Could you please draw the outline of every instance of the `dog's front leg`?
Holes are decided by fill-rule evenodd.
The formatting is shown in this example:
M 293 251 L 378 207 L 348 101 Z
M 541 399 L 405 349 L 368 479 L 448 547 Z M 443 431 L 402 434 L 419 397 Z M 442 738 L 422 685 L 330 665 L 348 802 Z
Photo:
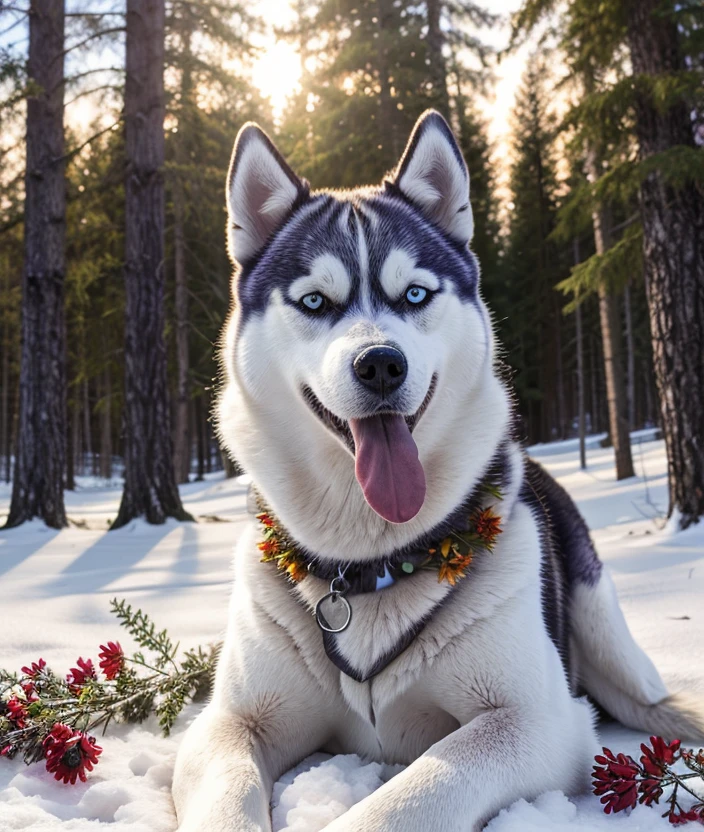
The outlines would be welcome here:
M 208 706 L 190 727 L 180 747 L 174 777 L 173 792 L 180 832 L 271 832 L 269 805 L 273 779 L 268 763 L 267 754 L 249 727 L 236 717 L 219 708 Z
M 547 790 L 561 789 L 571 793 L 583 789 L 588 779 L 590 754 L 593 736 L 589 707 L 575 701 L 572 726 L 558 718 L 552 726 L 544 715 L 528 714 L 512 708 L 499 708 L 485 712 L 434 745 L 402 772 L 327 827 L 326 832 L 471 832 L 478 830 L 504 807 L 522 797 L 529 799 Z

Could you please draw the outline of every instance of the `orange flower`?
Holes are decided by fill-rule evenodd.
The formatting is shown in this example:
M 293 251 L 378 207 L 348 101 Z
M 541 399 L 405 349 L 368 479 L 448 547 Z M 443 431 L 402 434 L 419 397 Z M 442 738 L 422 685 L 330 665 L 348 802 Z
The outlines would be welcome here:
M 289 551 L 277 558 L 277 566 L 279 570 L 286 572 L 291 581 L 297 583 L 303 580 L 309 574 L 306 566 L 293 551 Z
M 502 533 L 501 525 L 501 517 L 495 514 L 491 508 L 486 508 L 477 515 L 474 520 L 474 524 L 476 532 L 482 539 L 488 548 L 492 547 L 498 535 Z
M 461 568 L 465 570 L 471 565 L 473 558 L 472 554 L 469 552 L 464 555 L 458 552 L 455 557 L 450 560 L 450 563 Z
M 462 556 L 448 560 L 444 560 L 440 565 L 438 573 L 438 582 L 441 583 L 446 580 L 450 585 L 454 587 L 457 581 L 465 576 L 468 564 Z
M 278 542 L 274 538 L 265 540 L 257 544 L 258 549 L 263 553 L 262 562 L 266 562 L 276 557 L 279 551 Z

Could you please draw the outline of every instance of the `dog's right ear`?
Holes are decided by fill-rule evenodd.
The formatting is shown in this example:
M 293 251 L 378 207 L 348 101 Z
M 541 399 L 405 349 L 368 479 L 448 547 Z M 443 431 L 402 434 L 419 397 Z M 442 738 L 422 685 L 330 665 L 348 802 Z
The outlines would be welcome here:
M 295 175 L 266 134 L 255 123 L 248 123 L 241 128 L 235 142 L 227 180 L 228 240 L 230 257 L 243 266 L 259 253 L 273 232 L 280 226 L 298 198 L 307 191 L 307 185 Z

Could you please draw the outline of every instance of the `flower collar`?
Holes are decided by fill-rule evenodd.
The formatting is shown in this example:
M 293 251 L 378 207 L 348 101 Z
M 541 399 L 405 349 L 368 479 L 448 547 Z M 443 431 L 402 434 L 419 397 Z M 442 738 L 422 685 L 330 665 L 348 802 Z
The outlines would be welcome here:
M 257 545 L 262 554 L 261 562 L 273 564 L 281 574 L 294 584 L 299 583 L 311 574 L 329 581 L 343 575 L 348 590 L 354 593 L 376 591 L 398 579 L 411 576 L 420 570 L 436 570 L 439 583 L 446 582 L 452 586 L 468 575 L 474 557 L 485 551 L 492 551 L 498 535 L 502 533 L 501 518 L 494 510 L 494 504 L 502 499 L 500 490 L 491 478 L 485 478 L 474 492 L 468 506 L 449 530 L 445 530 L 442 536 L 417 547 L 378 560 L 350 563 L 345 566 L 327 563 L 309 555 L 298 545 L 260 499 L 259 504 L 263 510 L 256 516 L 263 530 L 261 541 Z M 493 504 L 486 505 L 487 501 L 493 499 Z

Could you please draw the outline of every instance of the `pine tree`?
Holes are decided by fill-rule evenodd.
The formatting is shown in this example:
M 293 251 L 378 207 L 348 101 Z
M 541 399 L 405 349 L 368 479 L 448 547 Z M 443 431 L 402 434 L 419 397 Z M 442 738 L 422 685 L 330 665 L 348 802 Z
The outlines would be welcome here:
M 64 92 L 64 0 L 33 0 L 30 5 L 29 36 L 27 121 L 24 230 L 24 266 L 22 282 L 22 344 L 18 433 L 12 497 L 7 526 L 12 528 L 38 516 L 50 527 L 60 528 L 66 525 L 63 491 L 64 486 L 66 389 L 64 303 L 65 241 L 64 135 L 63 120 Z
M 191 519 L 182 506 L 174 475 L 167 380 L 167 363 L 164 339 L 164 61 L 165 27 L 164 4 L 158 0 L 127 0 L 125 116 L 126 157 L 125 214 L 125 420 L 126 424 L 125 483 L 120 509 L 112 528 L 119 528 L 138 516 L 151 523 L 163 523 L 168 516 L 181 520 Z
M 654 0 L 610 0 L 597 6 L 587 0 L 570 0 L 566 8 L 583 53 L 604 67 L 625 48 L 630 58 L 631 74 L 586 97 L 580 108 L 581 129 L 591 130 L 614 124 L 635 127 L 640 157 L 626 159 L 593 187 L 597 199 L 622 197 L 638 191 L 642 228 L 624 237 L 606 258 L 582 269 L 582 278 L 596 269 L 613 268 L 617 260 L 623 261 L 637 241 L 641 244 L 648 297 L 654 365 L 660 394 L 661 419 L 668 455 L 670 513 L 677 512 L 680 527 L 685 528 L 704 514 L 704 422 L 700 404 L 704 396 L 704 328 L 700 311 L 704 304 L 704 256 L 700 242 L 704 225 L 704 166 L 701 148 L 696 148 L 691 114 L 702 110 L 701 4 Z M 529 31 L 556 4 L 551 0 L 525 0 L 516 21 L 516 30 Z
M 177 1 L 171 4 L 166 22 L 166 57 L 169 70 L 166 86 L 167 135 L 166 148 L 167 226 L 174 231 L 167 236 L 167 269 L 173 276 L 172 318 L 173 322 L 175 393 L 174 465 L 178 482 L 187 482 L 191 467 L 191 450 L 195 433 L 200 478 L 209 457 L 206 440 L 209 388 L 213 375 L 212 345 L 217 339 L 228 304 L 230 266 L 227 259 L 223 233 L 224 207 L 221 194 L 229 163 L 233 137 L 246 120 L 256 120 L 268 128 L 271 121 L 270 109 L 253 88 L 247 77 L 252 49 L 245 36 L 260 24 L 235 1 L 212 6 Z M 222 68 L 229 63 L 238 65 L 237 73 Z
M 627 38 L 634 74 L 638 80 L 635 99 L 636 128 L 642 160 L 649 166 L 640 186 L 640 207 L 643 224 L 643 250 L 656 376 L 660 395 L 661 417 L 668 458 L 670 512 L 677 511 L 680 527 L 684 529 L 704 516 L 704 279 L 704 173 L 703 150 L 695 147 L 691 114 L 692 96 L 678 94 L 663 101 L 657 85 L 676 82 L 686 69 L 676 17 L 677 5 L 654 0 L 624 0 Z M 693 169 L 677 187 L 667 175 L 667 163 L 677 155 L 692 160 Z M 704 81 L 704 73 L 698 72 L 700 87 Z
M 513 159 L 510 175 L 509 227 L 505 253 L 498 277 L 491 289 L 494 313 L 499 323 L 500 339 L 506 348 L 509 362 L 515 371 L 515 383 L 529 441 L 548 441 L 566 429 L 565 423 L 564 374 L 562 364 L 562 318 L 554 287 L 561 273 L 558 252 L 549 237 L 554 227 L 557 208 L 557 179 L 553 144 L 554 122 L 548 111 L 545 81 L 546 71 L 539 54 L 529 60 L 517 97 L 514 112 Z

